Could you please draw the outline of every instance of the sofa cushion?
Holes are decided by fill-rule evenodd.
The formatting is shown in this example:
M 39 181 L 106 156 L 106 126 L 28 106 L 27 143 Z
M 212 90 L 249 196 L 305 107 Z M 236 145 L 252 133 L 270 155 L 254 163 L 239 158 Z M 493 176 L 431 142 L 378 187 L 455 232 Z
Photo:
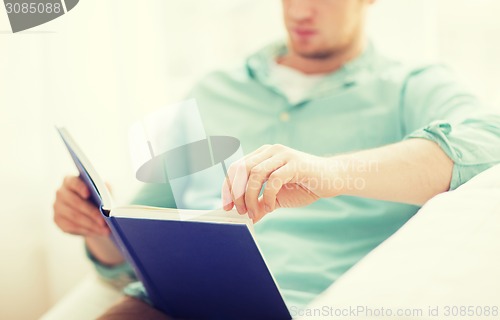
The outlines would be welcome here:
M 397 312 L 405 312 L 409 314 L 404 319 L 478 318 L 477 314 L 490 315 L 484 319 L 491 319 L 495 312 L 497 316 L 492 318 L 499 318 L 500 294 L 500 164 L 484 172 L 454 191 L 441 194 L 432 199 L 406 224 L 391 237 L 374 250 L 346 273 L 304 310 L 290 310 L 294 316 L 307 315 L 307 319 L 319 319 L 334 318 L 343 312 L 342 319 L 385 318 L 376 316 L 384 314 L 389 318 L 394 318 Z

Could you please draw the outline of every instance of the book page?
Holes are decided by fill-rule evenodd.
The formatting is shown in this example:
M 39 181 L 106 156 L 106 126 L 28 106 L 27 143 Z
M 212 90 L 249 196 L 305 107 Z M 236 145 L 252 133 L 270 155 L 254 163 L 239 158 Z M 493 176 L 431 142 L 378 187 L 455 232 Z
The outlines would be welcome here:
M 62 127 L 57 127 L 58 131 L 73 159 L 81 175 L 85 175 L 90 181 L 89 183 L 93 184 L 93 186 L 87 185 L 90 190 L 94 187 L 99 195 L 103 209 L 107 210 L 111 210 L 113 206 L 113 201 L 110 193 L 104 181 L 98 174 L 87 157 L 74 140 L 66 128 Z M 81 176 L 85 181 L 85 177 Z
M 164 208 L 145 206 L 129 206 L 114 208 L 110 214 L 110 217 L 145 219 L 160 220 L 183 221 L 203 222 L 222 223 L 228 223 L 243 224 L 247 225 L 253 234 L 253 223 L 247 214 L 242 215 L 238 214 L 236 210 L 225 211 L 221 209 L 215 210 L 194 210 L 184 209 Z

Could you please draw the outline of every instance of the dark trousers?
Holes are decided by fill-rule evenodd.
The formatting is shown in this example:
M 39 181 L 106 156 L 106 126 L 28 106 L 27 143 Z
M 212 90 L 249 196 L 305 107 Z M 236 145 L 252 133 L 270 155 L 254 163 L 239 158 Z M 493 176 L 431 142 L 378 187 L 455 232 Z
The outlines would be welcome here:
M 125 297 L 112 307 L 100 317 L 99 316 L 98 320 L 126 320 L 130 319 L 153 320 L 175 320 L 147 304 L 138 299 L 133 298 L 129 297 Z

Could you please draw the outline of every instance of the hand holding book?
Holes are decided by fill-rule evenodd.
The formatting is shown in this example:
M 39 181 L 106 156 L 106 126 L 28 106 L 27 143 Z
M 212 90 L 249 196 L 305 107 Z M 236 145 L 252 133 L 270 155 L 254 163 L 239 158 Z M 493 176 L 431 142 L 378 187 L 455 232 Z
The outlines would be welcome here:
M 139 279 L 143 284 L 153 305 L 166 314 L 179 318 L 226 319 L 291 319 L 290 314 L 273 276 L 267 266 L 254 236 L 252 223 L 248 216 L 220 210 L 193 210 L 139 206 L 114 206 L 109 189 L 94 169 L 90 162 L 65 128 L 58 128 L 59 133 L 80 173 L 80 178 L 86 185 L 90 194 L 87 201 L 79 192 L 83 192 L 83 196 L 88 195 L 79 188 L 79 183 L 73 181 L 74 189 L 63 187 L 63 195 L 68 196 L 67 189 L 73 190 L 69 197 L 75 198 L 88 209 L 91 204 L 97 206 L 102 217 L 111 230 L 113 238 L 124 257 L 130 263 Z M 72 214 L 81 213 L 73 207 Z
M 56 198 L 53 205 L 54 213 L 54 220 L 57 226 L 63 231 L 70 234 L 79 235 L 87 237 L 96 236 L 107 236 L 111 233 L 98 208 L 93 203 L 89 201 L 90 191 L 82 180 L 76 176 L 67 176 L 64 180 L 61 186 L 56 193 Z

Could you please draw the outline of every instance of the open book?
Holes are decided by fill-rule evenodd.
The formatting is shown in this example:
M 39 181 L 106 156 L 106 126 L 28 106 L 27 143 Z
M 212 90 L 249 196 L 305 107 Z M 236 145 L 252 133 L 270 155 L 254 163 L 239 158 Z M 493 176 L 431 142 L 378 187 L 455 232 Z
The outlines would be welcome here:
M 142 282 L 154 306 L 172 317 L 186 319 L 291 319 L 290 314 L 279 291 L 278 287 L 263 258 L 253 234 L 252 222 L 246 215 L 220 210 L 186 210 L 141 206 L 114 206 L 110 192 L 89 161 L 65 128 L 57 128 L 80 173 L 80 177 L 91 191 L 91 200 L 100 210 L 112 232 L 115 242 Z

